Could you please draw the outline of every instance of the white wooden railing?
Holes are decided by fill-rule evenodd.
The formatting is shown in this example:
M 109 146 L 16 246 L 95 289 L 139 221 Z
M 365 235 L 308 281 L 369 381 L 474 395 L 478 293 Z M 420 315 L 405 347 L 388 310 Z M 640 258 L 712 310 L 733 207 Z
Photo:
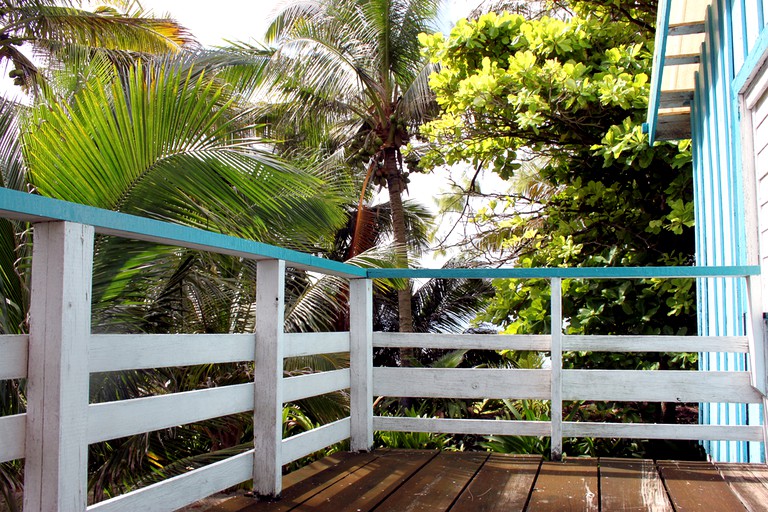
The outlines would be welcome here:
M 563 437 L 586 436 L 764 441 L 764 430 L 759 426 L 663 425 L 562 422 L 563 400 L 592 400 L 765 403 L 765 358 L 762 339 L 750 330 L 745 337 L 564 336 L 561 309 L 562 278 L 616 277 L 722 277 L 752 280 L 753 267 L 713 269 L 519 269 L 455 271 L 446 277 L 533 277 L 550 279 L 552 288 L 552 336 L 407 335 L 372 333 L 372 277 L 409 277 L 404 269 L 369 271 L 265 245 L 0 189 L 0 215 L 35 223 L 29 336 L 0 336 L 0 379 L 27 379 L 27 412 L 0 418 L 0 462 L 25 458 L 24 510 L 99 511 L 172 510 L 249 479 L 258 495 L 278 495 L 281 490 L 281 466 L 348 438 L 353 451 L 371 449 L 374 430 L 392 430 L 482 434 L 552 436 L 552 457 L 560 458 Z M 96 232 L 257 259 L 256 333 L 252 334 L 93 335 L 90 328 L 93 237 Z M 254 448 L 228 459 L 93 505 L 87 506 L 87 457 L 89 444 L 242 412 L 253 412 Z M 255 370 L 255 382 L 128 400 L 89 404 L 88 382 L 91 373 L 252 360 Z M 350 332 L 339 333 L 287 334 L 283 332 L 285 269 L 287 265 L 350 279 Z M 373 417 L 373 396 L 469 398 L 513 398 L 551 400 L 551 422 Z M 719 372 L 563 370 L 561 356 L 563 349 L 633 352 L 717 351 L 748 353 L 753 372 Z M 550 352 L 551 368 L 537 370 L 373 368 L 373 347 L 396 347 L 534 350 Z M 282 440 L 282 406 L 286 402 L 349 388 L 351 417 Z M 290 356 L 350 352 L 350 368 L 295 377 L 283 378 L 283 359 Z

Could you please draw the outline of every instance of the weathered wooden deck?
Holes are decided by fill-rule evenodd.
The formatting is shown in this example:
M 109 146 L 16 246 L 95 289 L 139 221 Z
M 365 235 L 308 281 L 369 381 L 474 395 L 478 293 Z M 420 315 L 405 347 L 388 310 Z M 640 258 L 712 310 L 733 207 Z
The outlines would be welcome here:
M 539 456 L 517 456 L 471 452 L 465 453 L 391 450 L 362 454 L 340 454 L 328 457 L 284 477 L 283 499 L 273 502 L 259 501 L 244 497 L 233 498 L 216 508 L 218 512 L 341 511 L 432 511 L 436 512 L 539 511 L 641 511 L 768 511 L 768 467 L 763 465 L 715 464 L 704 462 L 661 461 L 605 458 L 570 458 L 563 463 L 543 462 Z

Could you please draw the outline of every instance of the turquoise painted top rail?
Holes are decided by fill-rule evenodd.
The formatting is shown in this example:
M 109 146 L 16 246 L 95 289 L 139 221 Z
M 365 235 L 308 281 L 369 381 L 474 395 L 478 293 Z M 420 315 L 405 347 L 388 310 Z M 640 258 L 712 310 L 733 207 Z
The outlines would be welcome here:
M 21 220 L 36 222 L 45 221 L 67 221 L 95 226 L 96 233 L 120 236 L 121 237 L 220 253 L 253 259 L 282 259 L 294 267 L 347 277 L 367 277 L 366 270 L 358 267 L 263 243 L 234 237 L 190 227 L 126 214 L 54 199 L 0 187 L 0 216 Z
M 66 221 L 92 225 L 98 233 L 255 259 L 283 259 L 289 266 L 353 278 L 585 278 L 610 278 L 614 279 L 659 277 L 676 278 L 721 277 L 736 277 L 760 274 L 760 266 L 706 267 L 583 267 L 561 268 L 483 268 L 461 269 L 408 269 L 402 268 L 366 269 L 271 245 L 184 226 L 63 201 L 0 187 L 0 216 L 14 219 L 34 222 L 49 221 Z
M 716 277 L 742 277 L 760 274 L 760 266 L 709 266 L 677 266 L 655 267 L 594 267 L 542 268 L 482 268 L 460 269 L 415 269 L 393 268 L 368 269 L 368 278 L 470 278 L 474 279 L 497 278 L 549 278 L 628 279 L 655 278 L 693 278 Z

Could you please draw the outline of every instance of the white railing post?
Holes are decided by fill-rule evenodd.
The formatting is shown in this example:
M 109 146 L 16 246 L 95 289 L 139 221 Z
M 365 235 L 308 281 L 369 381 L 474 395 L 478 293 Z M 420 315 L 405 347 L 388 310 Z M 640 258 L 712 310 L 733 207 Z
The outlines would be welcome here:
M 87 504 L 87 466 L 88 462 L 87 419 L 89 396 L 88 343 L 91 333 L 91 293 L 94 228 L 90 226 L 66 222 L 35 223 L 31 280 L 30 325 L 27 394 L 28 399 L 26 433 L 24 511 L 85 511 Z
M 350 404 L 351 422 L 350 427 L 352 451 L 369 451 L 373 445 L 373 397 L 372 390 L 373 386 L 372 377 L 373 362 L 372 331 L 373 327 L 372 316 L 372 281 L 368 279 L 352 279 L 350 283 L 350 367 L 351 371 L 350 394 Z
M 768 388 L 768 366 L 766 345 L 768 338 L 763 311 L 761 276 L 746 276 L 747 304 L 747 313 L 746 330 L 749 346 L 749 363 L 751 383 L 762 394 L 763 426 L 763 459 L 768 461 L 768 400 L 766 396 Z
M 284 315 L 285 260 L 262 260 L 257 262 L 257 279 L 255 351 L 255 364 L 254 445 L 255 450 L 253 478 L 253 490 L 257 496 L 278 497 L 282 489 L 282 451 L 283 359 Z
M 562 288 L 561 278 L 551 278 L 551 412 L 551 460 L 560 461 L 562 457 L 562 324 Z

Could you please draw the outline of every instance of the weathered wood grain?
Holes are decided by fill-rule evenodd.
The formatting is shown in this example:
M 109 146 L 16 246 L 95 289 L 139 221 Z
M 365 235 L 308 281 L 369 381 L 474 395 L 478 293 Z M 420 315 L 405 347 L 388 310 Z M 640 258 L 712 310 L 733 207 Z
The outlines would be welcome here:
M 87 417 L 89 376 L 87 352 L 91 329 L 91 293 L 94 229 L 90 226 L 65 222 L 35 223 L 31 279 L 29 353 L 27 389 L 27 427 L 25 451 L 25 477 L 24 510 L 45 511 L 81 511 L 86 507 L 88 454 L 87 431 Z
M 302 457 L 309 455 L 331 445 L 342 441 L 350 437 L 350 418 L 344 418 L 336 421 L 283 440 L 281 448 L 282 458 L 281 457 L 282 464 L 287 464 Z
M 751 512 L 758 512 L 765 511 L 768 507 L 768 466 L 761 464 L 748 464 L 716 463 L 717 468 L 725 480 L 747 509 Z
M 492 454 L 480 469 L 471 482 L 464 490 L 455 504 L 450 512 L 512 512 L 524 510 L 541 464 L 541 456 L 509 456 L 498 454 Z
M 373 347 L 372 343 L 373 319 L 373 289 L 371 280 L 350 280 L 350 331 L 349 335 L 351 380 L 350 395 L 350 447 L 352 451 L 369 450 L 373 447 Z
M 222 490 L 238 484 L 251 478 L 254 461 L 254 451 L 249 451 L 189 472 L 88 507 L 88 512 L 165 512 L 182 507 Z
M 374 395 L 383 396 L 407 397 L 462 398 L 478 399 L 489 398 L 550 399 L 550 372 L 546 370 L 527 369 L 519 370 L 489 369 L 452 369 L 375 367 L 373 371 Z
M 0 380 L 15 379 L 25 378 L 27 376 L 28 354 L 28 335 L 0 335 Z
M 347 453 L 335 454 L 325 458 L 288 475 L 283 478 L 283 486 L 284 490 L 278 501 L 260 500 L 253 500 L 246 506 L 234 509 L 244 512 L 285 512 L 296 509 L 302 509 L 301 505 L 326 489 L 330 489 L 380 457 L 382 453 L 378 452 L 366 453 Z
M 757 425 L 750 426 L 744 425 L 708 425 L 686 424 L 644 424 L 610 423 L 570 422 L 564 422 L 563 437 L 586 437 L 652 439 L 706 440 L 761 441 L 763 433 L 761 426 Z
M 603 511 L 633 511 L 672 512 L 673 510 L 665 489 L 653 460 L 620 459 L 614 458 L 599 458 L 600 491 L 600 506 Z
M 195 422 L 211 418 L 253 410 L 254 391 L 252 383 L 233 385 L 134 399 L 93 404 L 88 406 L 88 442 L 93 443 Z
M 13 415 L 0 417 L 0 432 L 1 436 L 0 447 L 0 463 L 25 457 L 25 440 L 26 414 Z
M 285 301 L 285 260 L 263 260 L 257 262 L 256 333 L 255 339 L 254 404 L 254 448 L 258 456 L 254 459 L 253 479 L 254 491 L 257 495 L 275 496 L 280 494 L 282 482 L 281 467 L 283 463 L 282 450 L 283 365 L 283 334 Z
M 672 371 L 615 370 L 563 370 L 563 400 L 650 401 L 693 402 L 760 403 L 761 394 L 751 386 L 749 372 L 739 372 Z
M 725 511 L 734 512 L 747 510 L 712 464 L 708 462 L 670 461 L 658 461 L 657 465 L 672 503 L 677 512 L 698 511 Z
M 297 357 L 331 353 L 341 353 L 350 351 L 350 332 L 321 332 L 317 333 L 284 333 L 284 357 Z
M 551 432 L 550 422 L 540 421 L 490 420 L 427 418 L 396 417 L 388 416 L 376 416 L 374 420 L 374 429 L 380 431 L 423 432 L 486 435 L 512 435 L 535 436 L 549 436 Z
M 289 402 L 350 388 L 350 369 L 340 369 L 285 378 L 283 380 L 283 402 Z
M 528 510 L 535 511 L 584 511 L 597 512 L 599 508 L 597 459 L 567 459 L 563 462 L 543 462 L 531 494 Z
M 254 361 L 254 334 L 104 334 L 91 336 L 88 355 L 90 373 L 136 369 L 155 368 L 244 361 Z
M 373 346 L 379 348 L 389 348 L 408 347 L 456 350 L 464 349 L 491 350 L 519 350 L 550 351 L 550 337 L 546 335 L 458 334 L 430 333 L 396 333 L 374 332 L 373 337 Z
M 727 352 L 746 353 L 749 349 L 747 336 L 628 336 L 620 335 L 616 336 L 590 335 L 563 335 L 563 350 L 570 351 L 632 352 Z
M 419 471 L 409 479 L 393 494 L 376 507 L 376 512 L 406 512 L 423 511 L 444 512 L 454 502 L 488 457 L 487 453 L 469 452 L 441 452 Z M 350 510 L 356 510 L 350 506 Z
M 367 512 L 375 507 L 389 496 L 436 455 L 435 451 L 402 451 L 398 450 L 382 456 L 371 462 L 337 483 L 333 488 L 328 488 L 316 494 L 301 505 L 301 509 L 317 512 Z

